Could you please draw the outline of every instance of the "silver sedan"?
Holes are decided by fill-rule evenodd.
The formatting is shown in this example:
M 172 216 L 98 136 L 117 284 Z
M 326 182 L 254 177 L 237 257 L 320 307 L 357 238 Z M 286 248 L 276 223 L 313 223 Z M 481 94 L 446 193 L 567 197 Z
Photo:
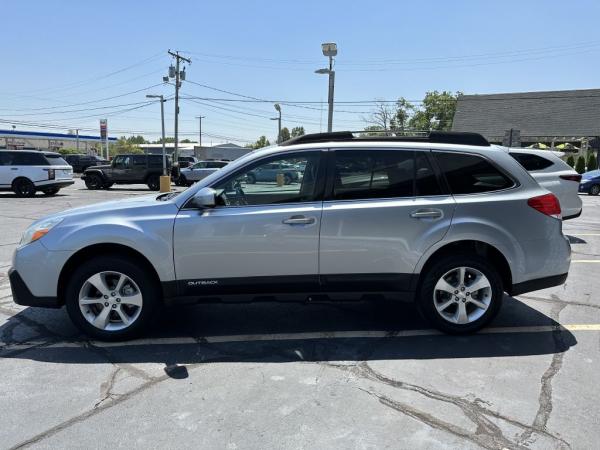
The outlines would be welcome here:
M 229 161 L 208 160 L 210 161 L 201 161 L 189 167 L 181 169 L 179 178 L 177 181 L 177 185 L 184 186 L 189 186 L 226 166 Z

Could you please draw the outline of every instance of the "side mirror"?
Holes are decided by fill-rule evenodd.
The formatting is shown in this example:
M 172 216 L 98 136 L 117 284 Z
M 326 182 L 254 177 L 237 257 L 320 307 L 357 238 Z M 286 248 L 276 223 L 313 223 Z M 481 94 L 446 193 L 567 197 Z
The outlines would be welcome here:
M 209 187 L 205 187 L 197 191 L 193 198 L 193 202 L 194 206 L 204 208 L 213 208 L 216 204 L 216 191 Z

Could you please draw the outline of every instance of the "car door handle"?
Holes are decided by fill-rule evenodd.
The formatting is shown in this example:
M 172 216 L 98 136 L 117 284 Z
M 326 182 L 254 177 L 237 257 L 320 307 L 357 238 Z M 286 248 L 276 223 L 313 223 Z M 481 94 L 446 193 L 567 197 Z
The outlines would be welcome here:
M 15 171 L 19 169 L 17 168 L 11 168 L 11 170 Z
M 317 220 L 313 217 L 297 216 L 291 216 L 291 217 L 283 220 L 282 222 L 283 224 L 294 225 L 313 224 Z
M 412 218 L 420 219 L 425 218 L 440 218 L 444 215 L 443 214 L 441 210 L 433 209 L 422 209 L 414 211 L 410 214 L 411 219 Z

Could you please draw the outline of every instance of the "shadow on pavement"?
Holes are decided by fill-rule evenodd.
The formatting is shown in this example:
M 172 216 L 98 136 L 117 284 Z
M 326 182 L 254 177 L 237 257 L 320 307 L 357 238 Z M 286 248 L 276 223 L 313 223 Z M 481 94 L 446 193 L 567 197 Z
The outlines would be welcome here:
M 45 336 L 32 338 L 39 346 L 10 351 L 11 341 L 17 327 L 36 321 L 38 329 L 72 329 L 65 311 L 56 311 L 49 316 L 36 313 L 33 320 L 31 307 L 9 319 L 0 329 L 0 358 L 14 358 L 65 364 L 94 364 L 110 362 L 129 363 L 160 362 L 169 367 L 185 364 L 216 362 L 281 362 L 304 361 L 340 361 L 475 358 L 553 354 L 566 351 L 578 342 L 569 330 L 515 331 L 509 333 L 493 332 L 464 336 L 437 335 L 433 332 L 422 335 L 411 335 L 410 330 L 426 330 L 431 327 L 421 319 L 412 304 L 343 303 L 306 305 L 274 303 L 250 304 L 209 304 L 166 310 L 158 324 L 143 341 L 132 341 L 105 346 L 87 342 L 80 336 L 68 340 L 50 332 Z M 559 324 L 548 316 L 511 297 L 505 297 L 503 308 L 491 328 L 555 326 Z M 206 342 L 217 336 L 238 336 L 232 340 L 224 337 L 225 342 Z M 363 337 L 369 331 L 387 331 L 389 335 L 380 333 L 375 337 Z M 409 336 L 393 336 L 393 332 L 401 332 Z M 331 336 L 337 332 L 345 332 L 343 337 Z M 40 323 L 43 317 L 48 323 Z

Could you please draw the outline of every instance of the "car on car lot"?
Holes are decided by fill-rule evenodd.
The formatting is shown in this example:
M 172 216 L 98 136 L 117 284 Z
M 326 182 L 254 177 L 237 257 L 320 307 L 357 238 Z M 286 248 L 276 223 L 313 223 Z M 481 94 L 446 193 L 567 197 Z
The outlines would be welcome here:
M 578 194 L 580 183 L 582 176 L 560 158 L 565 153 L 546 150 L 536 150 L 520 148 L 509 148 L 509 154 L 521 164 L 541 186 L 553 193 L 557 196 L 560 202 L 562 212 L 563 220 L 569 220 L 580 216 L 582 211 L 582 201 Z
M 100 339 L 115 340 L 135 337 L 156 318 L 161 306 L 219 299 L 236 301 L 269 300 L 303 301 L 324 300 L 414 300 L 419 310 L 436 327 L 450 333 L 471 333 L 490 323 L 500 308 L 504 292 L 514 295 L 565 283 L 570 265 L 570 244 L 562 232 L 561 208 L 557 197 L 540 186 L 515 159 L 477 134 L 431 132 L 428 137 L 355 137 L 350 131 L 299 136 L 277 147 L 270 147 L 247 154 L 180 193 L 166 193 L 103 203 L 61 212 L 34 222 L 24 233 L 13 259 L 9 275 L 14 302 L 26 306 L 65 307 L 74 323 L 87 334 Z M 304 167 L 299 183 L 285 184 L 272 178 L 261 184 L 248 182 L 248 174 L 278 165 Z
M 296 165 L 291 164 L 287 161 L 279 161 L 279 162 L 268 164 L 258 167 L 250 172 L 246 175 L 247 179 L 246 181 L 250 184 L 254 184 L 258 182 L 273 182 L 277 181 L 277 176 L 281 177 L 282 183 L 288 185 L 299 180 L 299 172 L 301 169 L 301 164 Z
M 60 189 L 74 183 L 72 167 L 58 153 L 50 152 L 22 150 L 0 150 L 0 191 L 13 191 L 18 197 L 33 197 L 38 190 L 49 196 L 57 194 Z
M 85 183 L 87 188 L 92 190 L 101 189 L 108 189 L 114 184 L 147 184 L 150 190 L 159 190 L 160 186 L 160 177 L 163 172 L 163 159 L 162 155 L 147 154 L 122 154 L 114 157 L 110 164 L 106 165 L 89 167 L 84 173 L 81 178 Z M 167 157 L 167 170 L 170 170 L 171 166 L 170 157 Z
M 73 172 L 78 173 L 83 173 L 88 167 L 108 164 L 110 162 L 96 155 L 76 154 L 69 154 L 64 156 L 64 158 L 67 162 L 67 163 L 73 167 Z
M 579 186 L 579 192 L 585 193 L 596 196 L 600 194 L 600 170 L 593 170 L 583 174 L 581 182 Z
M 178 159 L 179 167 L 182 168 L 186 168 L 191 166 L 197 163 L 198 161 L 199 160 L 195 157 L 191 156 L 179 156 Z
M 209 161 L 200 161 L 189 167 L 181 169 L 177 183 L 179 186 L 189 186 L 226 166 L 230 161 L 207 160 Z

